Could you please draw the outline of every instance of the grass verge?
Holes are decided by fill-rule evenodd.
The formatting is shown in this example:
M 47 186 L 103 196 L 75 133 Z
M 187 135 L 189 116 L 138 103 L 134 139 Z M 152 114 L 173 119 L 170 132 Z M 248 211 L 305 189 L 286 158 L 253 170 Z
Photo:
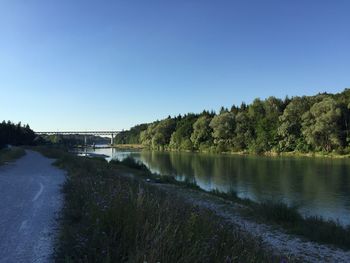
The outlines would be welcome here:
M 10 148 L 1 149 L 0 152 L 0 165 L 2 165 L 8 162 L 14 161 L 15 160 L 25 155 L 25 150 L 19 147 L 12 147 Z
M 102 159 L 91 159 L 75 156 L 52 149 L 38 149 L 47 156 L 53 158 L 57 158 L 56 165 L 68 171 L 68 178 L 63 188 L 65 203 L 62 216 L 59 243 L 56 258 L 56 262 L 226 262 L 280 262 L 281 258 L 274 257 L 270 251 L 265 251 L 259 241 L 224 223 L 210 211 L 187 204 L 152 185 L 135 179 L 117 175 L 126 170 L 121 163 L 113 163 L 109 164 Z M 138 165 L 139 171 L 145 168 Z

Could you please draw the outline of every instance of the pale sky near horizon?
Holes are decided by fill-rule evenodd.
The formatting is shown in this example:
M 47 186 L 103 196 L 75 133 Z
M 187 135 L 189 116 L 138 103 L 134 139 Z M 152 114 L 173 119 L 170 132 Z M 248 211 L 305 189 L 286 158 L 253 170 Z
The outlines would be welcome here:
M 230 107 L 243 101 L 249 103 L 256 97 L 310 95 L 320 92 L 340 92 L 350 86 L 350 0 L 243 0 L 239 1 L 225 0 L 212 1 L 208 0 L 148 0 L 99 1 L 81 0 L 0 0 L 0 120 L 28 123 L 35 131 L 128 129 L 133 125 L 189 112 L 200 112 L 204 109 L 217 111 L 221 106 Z

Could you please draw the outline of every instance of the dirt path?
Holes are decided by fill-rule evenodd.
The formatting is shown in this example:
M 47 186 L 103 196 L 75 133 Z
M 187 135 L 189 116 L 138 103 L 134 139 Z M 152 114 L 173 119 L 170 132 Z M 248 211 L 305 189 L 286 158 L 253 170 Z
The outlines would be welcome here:
M 209 209 L 228 223 L 234 225 L 239 228 L 244 232 L 248 233 L 262 240 L 267 249 L 274 251 L 278 254 L 283 255 L 288 255 L 303 262 L 350 262 L 350 251 L 346 251 L 330 246 L 308 241 L 298 237 L 287 234 L 281 229 L 249 220 L 240 215 L 240 205 L 206 193 L 186 188 L 179 187 L 174 185 L 150 183 L 153 185 L 165 191 L 174 196 L 181 198 L 185 202 L 204 208 Z
M 62 196 L 60 192 L 60 185 L 64 182 L 65 178 L 64 172 L 52 166 L 52 160 L 44 157 L 39 153 L 31 151 L 26 151 L 26 155 L 20 159 L 13 163 L 0 167 L 0 262 L 8 263 L 15 262 L 50 262 L 53 249 L 53 244 L 57 227 L 56 222 L 57 214 L 60 210 L 62 206 Z

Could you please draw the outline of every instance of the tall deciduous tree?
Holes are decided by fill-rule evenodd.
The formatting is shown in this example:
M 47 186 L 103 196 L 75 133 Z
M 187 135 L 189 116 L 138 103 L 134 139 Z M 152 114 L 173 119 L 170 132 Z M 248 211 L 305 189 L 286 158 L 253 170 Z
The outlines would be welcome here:
M 302 115 L 309 109 L 309 105 L 308 101 L 306 97 L 294 97 L 290 102 L 285 109 L 283 113 L 279 118 L 280 122 L 278 129 L 278 134 L 280 138 L 279 144 L 280 150 L 285 151 L 291 151 L 296 149 L 298 145 L 303 143 L 302 132 L 301 134 L 302 120 Z M 298 147 L 302 147 L 301 145 Z
M 248 113 L 253 125 L 254 129 L 254 140 L 251 146 L 252 150 L 256 152 L 265 152 L 271 150 L 277 143 L 277 138 L 278 118 L 281 113 L 283 102 L 275 97 L 269 97 L 267 100 L 263 101 L 256 99 L 249 107 Z
M 302 117 L 303 121 L 302 126 L 302 132 L 307 142 L 308 143 L 317 149 L 318 148 L 327 151 L 331 151 L 332 148 L 340 146 L 339 133 L 340 133 L 339 126 L 338 122 L 341 115 L 340 109 L 334 99 L 327 97 L 321 101 L 313 105 Z
M 239 151 L 248 149 L 250 143 L 252 142 L 253 138 L 253 129 L 252 125 L 251 120 L 246 112 L 242 111 L 244 112 L 239 112 L 236 116 L 235 121 L 236 127 L 235 131 L 234 144 L 234 148 Z
M 211 143 L 212 139 L 211 132 L 212 134 L 212 130 L 209 124 L 212 118 L 208 115 L 204 115 L 200 117 L 199 117 L 195 123 L 193 125 L 193 132 L 190 138 L 193 144 L 197 149 L 199 148 L 201 144 L 206 143 Z
M 176 126 L 176 129 L 171 136 L 169 147 L 173 149 L 182 150 L 191 150 L 193 149 L 193 145 L 191 140 L 190 139 L 191 135 L 193 131 L 193 125 L 194 123 L 197 119 L 197 115 L 193 114 L 188 114 L 179 120 Z
M 212 135 L 214 139 L 214 143 L 217 145 L 224 145 L 228 146 L 232 145 L 233 140 L 235 133 L 235 115 L 231 112 L 224 111 L 224 112 L 218 115 L 214 116 L 209 125 L 212 129 L 213 130 Z

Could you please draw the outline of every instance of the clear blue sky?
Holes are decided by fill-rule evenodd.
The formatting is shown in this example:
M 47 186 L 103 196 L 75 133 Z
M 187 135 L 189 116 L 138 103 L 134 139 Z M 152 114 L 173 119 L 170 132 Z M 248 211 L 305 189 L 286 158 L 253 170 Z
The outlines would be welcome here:
M 0 0 L 0 118 L 29 123 L 34 130 L 97 129 L 126 129 L 133 125 L 183 113 L 218 109 L 222 105 L 227 107 L 244 101 L 249 103 L 256 97 L 265 98 L 271 95 L 283 98 L 287 95 L 310 95 L 320 92 L 339 92 L 350 86 L 350 1 L 346 0 L 244 0 L 240 1 L 228 0 L 158 0 L 91 1 L 87 0 Z

